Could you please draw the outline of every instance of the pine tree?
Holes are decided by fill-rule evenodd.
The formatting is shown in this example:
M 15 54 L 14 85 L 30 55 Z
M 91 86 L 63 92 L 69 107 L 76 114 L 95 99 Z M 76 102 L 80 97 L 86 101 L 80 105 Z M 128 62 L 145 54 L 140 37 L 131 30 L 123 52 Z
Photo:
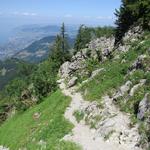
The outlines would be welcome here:
M 90 41 L 92 37 L 91 30 L 91 28 L 87 28 L 87 27 L 83 25 L 82 24 L 79 28 L 77 36 L 75 43 L 74 50 L 75 48 L 75 52 L 77 52 L 86 47 L 86 43 L 87 45 Z
M 61 29 L 61 33 L 62 41 L 62 47 L 63 53 L 65 50 L 65 44 L 66 40 L 65 33 L 65 26 L 63 22 Z
M 62 48 L 63 56 L 62 54 L 63 61 L 69 60 L 70 58 L 69 47 L 68 40 L 68 36 L 65 29 L 65 24 L 63 23 L 61 27 L 61 33 L 60 34 L 61 40 L 62 44 L 61 42 Z
M 116 23 L 117 26 L 116 31 L 116 36 L 115 34 L 116 39 L 115 44 L 117 44 L 121 42 L 122 38 L 124 35 L 132 25 L 138 22 L 143 28 L 144 29 L 149 29 L 150 27 L 149 22 L 150 24 L 150 1 L 148 0 L 122 0 L 122 2 L 121 6 L 119 10 L 118 11 L 117 9 L 115 14 L 117 18 Z
M 55 62 L 59 65 L 63 63 L 64 59 L 63 61 L 63 56 L 62 43 L 62 39 L 60 35 L 57 35 L 55 41 L 53 45 L 52 51 L 50 55 L 50 59 L 54 62 Z
M 56 62 L 59 67 L 63 62 L 64 62 L 70 59 L 69 47 L 68 44 L 67 39 L 67 35 L 65 29 L 65 27 L 64 22 L 62 25 L 60 34 L 56 36 L 56 38 L 53 46 L 52 51 L 50 55 L 50 59 L 52 62 Z

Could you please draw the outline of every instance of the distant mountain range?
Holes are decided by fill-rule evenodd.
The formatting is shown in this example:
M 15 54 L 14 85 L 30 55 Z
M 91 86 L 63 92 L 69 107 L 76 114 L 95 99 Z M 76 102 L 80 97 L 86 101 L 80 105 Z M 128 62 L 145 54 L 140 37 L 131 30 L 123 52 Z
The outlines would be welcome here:
M 17 53 L 21 51 L 29 46 L 34 42 L 43 39 L 41 38 L 49 37 L 51 36 L 52 38 L 57 35 L 60 31 L 60 26 L 54 25 L 43 26 L 39 25 L 26 25 L 14 29 L 11 34 L 14 35 L 9 38 L 8 42 L 2 45 L 0 45 L 0 60 L 7 58 L 9 58 L 13 56 Z M 75 26 L 66 26 L 67 34 L 68 34 L 70 38 L 75 38 L 75 37 L 77 33 L 77 29 L 79 29 Z M 38 52 L 41 53 L 43 52 Z
M 53 44 L 55 40 L 56 36 L 60 31 L 59 32 L 60 28 L 59 26 L 46 26 L 42 27 L 37 25 L 31 25 L 27 26 L 24 26 L 14 29 L 14 36 L 10 38 L 9 42 L 2 46 L 0 44 L 0 90 L 2 90 L 6 84 L 19 75 L 18 73 L 20 65 L 26 63 L 38 63 L 47 58 L 50 53 Z M 68 40 L 70 46 L 73 47 L 75 38 L 77 32 L 77 28 L 72 27 L 68 27 L 67 34 L 69 35 Z
M 32 44 L 15 54 L 13 57 L 16 58 L 32 63 L 37 63 L 47 58 L 50 53 L 52 47 L 55 40 L 56 36 L 49 36 L 45 37 L 32 43 Z M 69 36 L 68 41 L 70 46 L 72 47 L 74 44 L 74 38 L 70 38 Z

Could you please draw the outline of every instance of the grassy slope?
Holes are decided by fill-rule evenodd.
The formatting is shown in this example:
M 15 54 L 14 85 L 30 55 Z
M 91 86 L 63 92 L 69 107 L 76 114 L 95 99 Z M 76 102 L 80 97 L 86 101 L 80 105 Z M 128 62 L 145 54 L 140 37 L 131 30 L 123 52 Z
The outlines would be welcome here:
M 105 94 L 112 94 L 113 91 L 123 84 L 128 80 L 132 81 L 133 84 L 138 84 L 141 78 L 142 79 L 147 79 L 146 84 L 139 88 L 132 97 L 130 97 L 128 101 L 123 101 L 125 100 L 123 99 L 127 97 L 121 97 L 117 100 L 117 103 L 120 107 L 121 111 L 123 111 L 131 114 L 131 121 L 133 124 L 138 122 L 139 124 L 139 132 L 142 136 L 141 143 L 144 143 L 143 144 L 150 139 L 150 130 L 147 125 L 146 126 L 144 122 L 137 119 L 137 112 L 138 106 L 140 102 L 143 98 L 146 93 L 150 93 L 150 72 L 145 69 L 150 67 L 150 52 L 149 54 L 148 50 L 150 47 L 150 33 L 148 37 L 148 38 L 141 43 L 139 42 L 134 44 L 132 48 L 128 52 L 121 54 L 120 59 L 106 62 L 102 63 L 104 64 L 99 65 L 99 68 L 105 68 L 105 71 L 97 75 L 94 79 L 89 82 L 85 83 L 81 88 L 82 91 L 85 98 L 86 99 L 90 101 L 95 101 L 95 100 L 100 103 L 101 103 L 101 97 Z M 148 56 L 144 63 L 144 70 L 136 70 L 133 74 L 129 75 L 126 76 L 127 70 L 137 58 L 138 56 L 143 54 Z M 125 63 L 120 63 L 123 59 L 127 62 Z
M 87 100 L 93 101 L 95 100 L 99 102 L 101 101 L 101 97 L 105 94 L 109 94 L 113 89 L 115 89 L 123 84 L 129 78 L 125 78 L 125 76 L 127 72 L 128 69 L 137 58 L 139 55 L 148 53 L 147 51 L 150 46 L 150 40 L 145 40 L 145 42 L 141 44 L 138 45 L 139 42 L 134 44 L 132 48 L 132 49 L 125 53 L 121 54 L 120 59 L 118 59 L 110 61 L 111 60 L 104 62 L 105 63 L 99 65 L 99 68 L 103 68 L 106 70 L 99 74 L 92 80 L 84 84 L 81 88 L 82 92 L 85 93 L 84 95 Z M 124 58 L 126 62 L 125 63 L 121 63 L 121 62 Z
M 75 150 L 79 149 L 75 144 L 68 142 L 60 142 L 60 139 L 69 132 L 70 132 L 73 127 L 63 116 L 64 113 L 66 108 L 69 104 L 70 103 L 70 99 L 69 97 L 65 97 L 60 91 L 58 91 L 53 94 L 47 98 L 46 98 L 44 102 L 32 108 L 21 114 L 19 114 L 10 119 L 3 124 L 0 128 L 0 145 L 3 145 L 10 148 L 12 150 L 17 150 L 17 149 L 25 147 L 30 150 L 36 150 L 41 149 L 41 146 L 37 143 L 41 140 L 45 141 L 47 143 L 46 148 L 47 146 L 47 150 Z M 41 115 L 39 119 L 35 119 L 33 118 L 33 114 L 37 112 L 42 114 Z

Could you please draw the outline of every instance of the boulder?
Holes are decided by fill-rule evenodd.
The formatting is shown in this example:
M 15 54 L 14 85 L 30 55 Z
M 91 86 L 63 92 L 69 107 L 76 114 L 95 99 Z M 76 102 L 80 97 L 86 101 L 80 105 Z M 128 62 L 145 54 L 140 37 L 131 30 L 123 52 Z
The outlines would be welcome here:
M 145 119 L 145 115 L 148 114 L 146 115 L 150 114 L 150 94 L 147 93 L 147 95 L 146 93 L 143 99 L 139 104 L 139 108 L 137 116 L 137 118 L 141 120 Z
M 78 79 L 77 77 L 72 77 L 72 78 L 68 83 L 68 88 L 73 87 L 76 83 Z
M 67 62 L 66 62 L 61 66 L 59 71 L 59 75 L 64 78 L 68 77 L 71 71 L 69 67 L 70 63 L 68 60 Z
M 124 84 L 126 85 L 121 86 L 119 90 L 117 91 L 113 97 L 113 100 L 118 100 L 116 99 L 122 96 L 130 90 L 132 83 L 131 81 L 128 81 Z

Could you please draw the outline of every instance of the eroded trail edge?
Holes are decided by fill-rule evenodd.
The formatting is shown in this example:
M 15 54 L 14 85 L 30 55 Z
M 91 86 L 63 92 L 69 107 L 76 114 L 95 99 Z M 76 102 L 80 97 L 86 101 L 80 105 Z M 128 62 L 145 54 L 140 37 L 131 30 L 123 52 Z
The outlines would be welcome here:
M 90 103 L 90 102 L 84 100 L 82 96 L 79 92 L 76 92 L 76 88 L 75 87 L 71 88 L 67 88 L 65 84 L 63 79 L 61 80 L 60 81 L 60 88 L 62 91 L 66 96 L 70 96 L 72 99 L 70 106 L 67 109 L 65 113 L 65 118 L 69 120 L 70 122 L 74 124 L 74 129 L 73 127 L 72 133 L 69 134 L 64 137 L 63 140 L 71 141 L 76 143 L 80 145 L 83 149 L 84 150 L 116 150 L 142 150 L 138 147 L 138 143 L 140 139 L 140 137 L 138 133 L 138 130 L 136 126 L 131 128 L 129 127 L 130 121 L 128 114 L 124 114 L 117 109 L 113 103 L 112 105 L 112 100 L 107 96 L 103 97 L 104 105 L 104 107 L 101 111 L 101 109 L 97 107 L 97 103 L 95 102 Z M 89 123 L 95 116 L 99 115 L 103 115 L 102 116 L 101 120 L 97 121 L 95 124 L 96 128 L 91 128 L 84 119 L 79 122 L 77 122 L 76 117 L 75 119 L 74 112 L 78 110 L 81 110 L 85 112 L 85 116 L 89 119 Z

